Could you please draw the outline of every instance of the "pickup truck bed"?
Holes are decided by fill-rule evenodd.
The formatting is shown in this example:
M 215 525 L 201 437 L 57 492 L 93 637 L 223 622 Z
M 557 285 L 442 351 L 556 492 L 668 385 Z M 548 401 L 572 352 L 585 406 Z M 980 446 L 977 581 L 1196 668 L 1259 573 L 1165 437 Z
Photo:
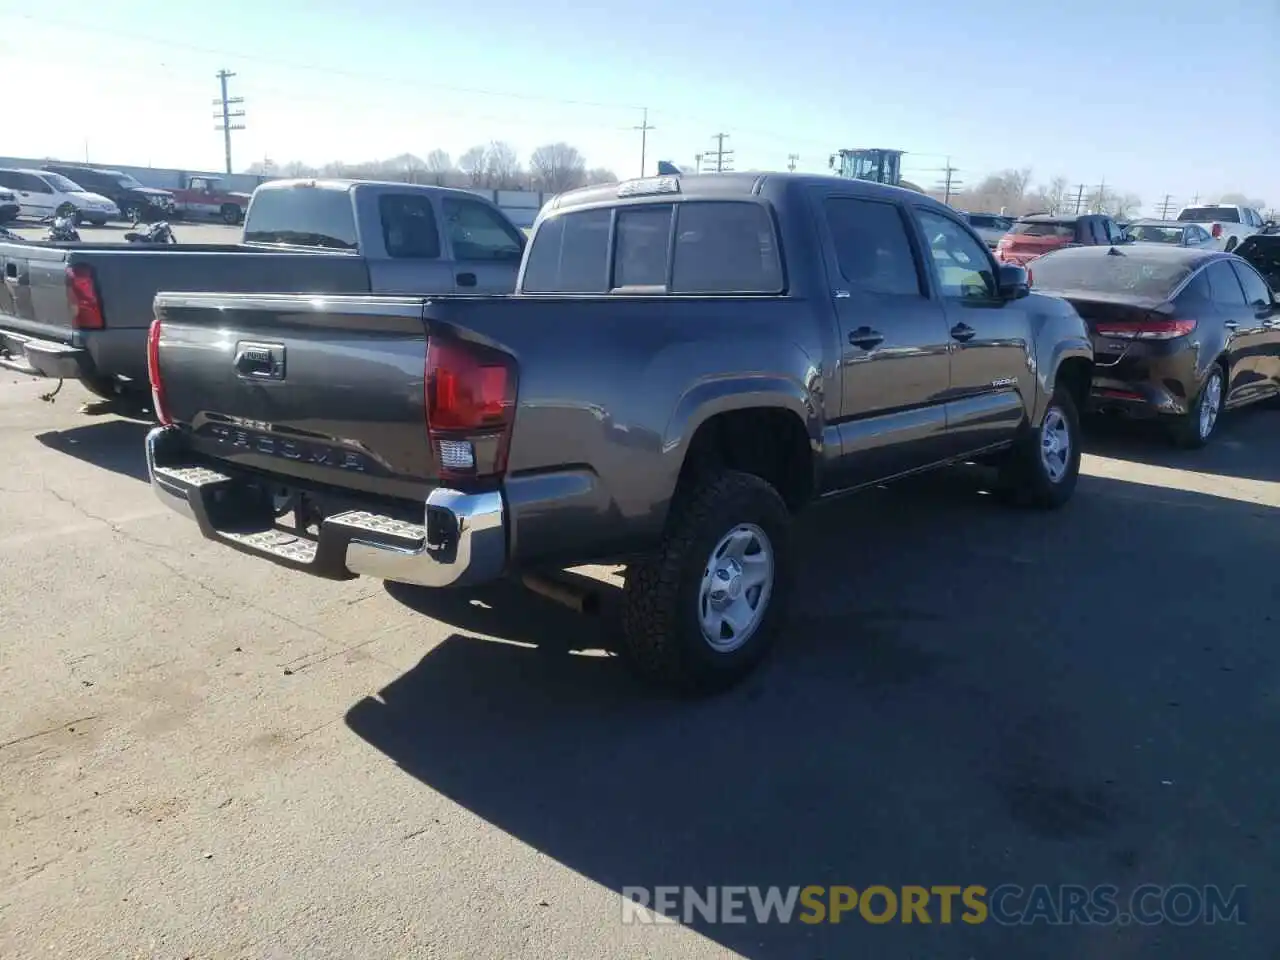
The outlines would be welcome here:
M 794 568 L 789 514 L 812 502 L 960 460 L 991 457 L 1000 467 L 999 488 L 1014 499 L 1049 509 L 1066 503 L 1075 487 L 1080 455 L 1077 403 L 1087 399 L 1093 355 L 1085 324 L 1067 301 L 1031 292 L 1023 268 L 996 265 L 987 247 L 949 208 L 914 193 L 862 182 L 788 175 L 711 175 L 598 187 L 563 196 L 540 216 L 522 266 L 519 294 L 501 297 L 431 297 L 160 294 L 148 349 L 159 426 L 147 439 L 148 468 L 156 494 L 218 542 L 323 577 L 366 575 L 435 587 L 460 586 L 593 562 L 628 562 L 621 650 L 642 673 L 682 688 L 713 689 L 749 671 L 780 629 Z

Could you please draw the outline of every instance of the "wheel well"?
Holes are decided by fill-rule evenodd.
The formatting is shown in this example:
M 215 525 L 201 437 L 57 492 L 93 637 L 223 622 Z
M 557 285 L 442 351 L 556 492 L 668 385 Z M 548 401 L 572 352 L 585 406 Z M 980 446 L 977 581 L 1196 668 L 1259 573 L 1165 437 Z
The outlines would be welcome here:
M 1093 366 L 1091 361 L 1082 357 L 1071 357 L 1062 361 L 1056 376 L 1056 383 L 1064 388 L 1070 395 L 1075 404 L 1078 413 L 1083 414 L 1086 410 L 1090 394 Z
M 813 453 L 805 426 L 796 413 L 780 408 L 750 408 L 713 415 L 700 425 L 691 440 L 682 466 L 678 485 L 683 486 L 699 475 L 715 469 L 733 469 L 758 476 L 774 487 L 791 510 L 798 510 L 813 496 L 815 483 Z

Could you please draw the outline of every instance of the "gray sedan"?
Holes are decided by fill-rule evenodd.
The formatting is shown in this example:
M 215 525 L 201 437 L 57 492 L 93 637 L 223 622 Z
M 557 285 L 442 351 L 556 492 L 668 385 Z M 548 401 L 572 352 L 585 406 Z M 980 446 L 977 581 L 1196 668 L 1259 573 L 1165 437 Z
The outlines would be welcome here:
M 1136 242 L 1148 242 L 1196 248 L 1212 246 L 1213 239 L 1209 232 L 1199 225 L 1194 223 L 1151 219 L 1144 219 L 1131 222 L 1124 229 L 1125 236 Z

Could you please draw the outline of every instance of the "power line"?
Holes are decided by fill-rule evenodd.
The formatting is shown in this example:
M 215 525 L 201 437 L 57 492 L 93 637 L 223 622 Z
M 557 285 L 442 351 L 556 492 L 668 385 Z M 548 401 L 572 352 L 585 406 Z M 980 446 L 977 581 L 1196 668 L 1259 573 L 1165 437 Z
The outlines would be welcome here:
M 645 173 L 647 138 L 647 132 L 656 128 L 648 123 L 648 108 L 643 108 L 643 118 L 642 125 L 632 128 L 641 132 L 640 176 L 644 177 Z
M 715 168 L 717 173 L 724 172 L 731 172 L 733 149 L 724 149 L 724 141 L 730 137 L 728 133 L 721 132 L 711 136 L 717 141 L 717 148 L 713 151 L 707 151 L 707 157 L 715 157 Z
M 225 161 L 226 173 L 230 175 L 233 171 L 232 164 L 231 135 L 232 131 L 245 129 L 244 123 L 233 123 L 233 121 L 245 117 L 244 109 L 231 111 L 231 106 L 244 103 L 244 97 L 229 98 L 227 81 L 236 75 L 232 72 L 222 68 L 217 74 L 220 82 L 221 94 L 220 99 L 212 101 L 215 106 L 220 106 L 220 115 L 215 115 L 215 119 L 221 122 L 214 128 L 224 133 Z

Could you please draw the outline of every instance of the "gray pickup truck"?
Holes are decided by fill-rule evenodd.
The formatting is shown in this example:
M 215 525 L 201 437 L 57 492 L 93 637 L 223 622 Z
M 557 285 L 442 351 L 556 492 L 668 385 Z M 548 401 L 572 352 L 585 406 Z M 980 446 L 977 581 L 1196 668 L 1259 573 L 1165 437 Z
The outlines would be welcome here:
M 515 295 L 500 297 L 317 297 L 161 294 L 148 351 L 159 426 L 145 441 L 151 484 L 162 501 L 195 521 L 207 538 L 315 575 L 338 579 L 361 575 L 433 587 L 458 587 L 516 574 L 543 593 L 560 568 L 596 562 L 627 563 L 619 650 L 642 674 L 679 688 L 707 691 L 733 683 L 760 660 L 783 623 L 796 557 L 789 516 L 807 503 L 972 457 L 996 461 L 1009 499 L 1050 509 L 1069 500 L 1081 459 L 1078 412 L 1087 395 L 1094 360 L 1086 327 L 1068 302 L 1030 292 L 1023 268 L 997 264 L 983 241 L 950 208 L 914 192 L 852 180 L 782 173 L 652 178 L 573 191 L 550 203 L 535 224 Z
M 266 183 L 256 190 L 247 213 L 241 244 L 160 246 L 0 241 L 0 365 L 40 376 L 81 380 L 92 392 L 104 397 L 146 388 L 146 336 L 157 291 L 199 291 L 426 294 L 465 291 L 506 294 L 513 290 L 526 237 L 494 204 L 469 192 L 428 186 L 360 181 L 289 180 Z

